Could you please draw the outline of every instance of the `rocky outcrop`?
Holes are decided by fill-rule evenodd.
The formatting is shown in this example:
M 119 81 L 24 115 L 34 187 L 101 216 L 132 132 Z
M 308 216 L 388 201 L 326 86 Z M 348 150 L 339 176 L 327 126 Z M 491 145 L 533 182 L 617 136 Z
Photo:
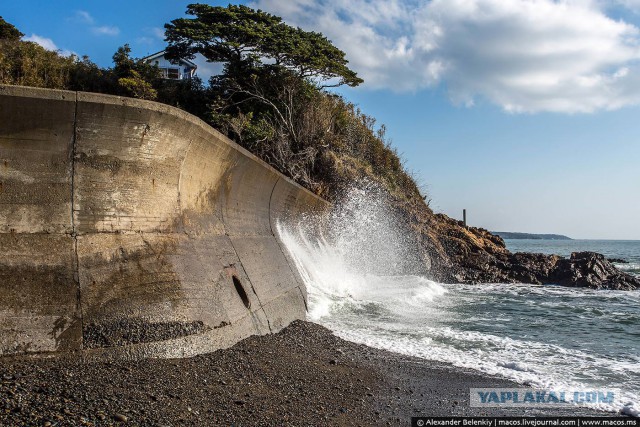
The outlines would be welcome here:
M 438 280 L 451 283 L 517 283 L 550 284 L 597 289 L 606 289 L 627 290 L 640 289 L 640 279 L 619 270 L 601 254 L 590 252 L 574 252 L 568 259 L 559 256 L 534 253 L 511 253 L 507 251 L 503 241 L 498 241 L 499 237 L 491 235 L 486 230 L 470 228 L 465 230 L 460 230 L 461 227 L 453 227 L 451 232 L 438 237 L 445 253 L 437 253 L 432 259 L 433 264 L 439 266 L 433 272 Z M 482 240 L 482 244 L 477 244 L 476 240 Z M 433 262 L 435 257 L 439 261 Z
M 577 252 L 571 254 L 570 259 L 560 259 L 552 273 L 551 280 L 561 285 L 570 286 L 585 287 L 597 289 L 607 289 L 630 290 L 640 288 L 640 279 L 616 269 L 614 265 L 606 259 L 603 255 L 592 252 Z
M 412 213 L 413 217 L 409 219 L 418 233 L 421 237 L 422 248 L 429 254 L 431 268 L 429 273 L 435 280 L 446 283 L 516 283 L 549 284 L 583 288 L 629 290 L 640 289 L 640 278 L 621 271 L 602 255 L 591 252 L 574 252 L 568 259 L 561 256 L 531 253 L 512 253 L 507 250 L 503 239 L 482 228 L 466 227 L 460 222 L 443 215 L 422 211 L 405 205 L 402 210 Z

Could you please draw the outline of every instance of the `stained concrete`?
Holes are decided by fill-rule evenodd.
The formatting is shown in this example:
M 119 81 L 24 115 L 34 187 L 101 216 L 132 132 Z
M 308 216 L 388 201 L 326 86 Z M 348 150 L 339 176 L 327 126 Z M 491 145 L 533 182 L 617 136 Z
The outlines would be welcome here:
M 326 210 L 327 203 L 291 181 L 192 115 L 162 104 L 107 95 L 18 87 L 0 86 L 0 355 L 43 354 L 79 351 L 90 357 L 182 357 L 226 347 L 249 335 L 272 333 L 305 316 L 306 296 L 303 283 L 274 232 L 275 224 L 308 212 Z

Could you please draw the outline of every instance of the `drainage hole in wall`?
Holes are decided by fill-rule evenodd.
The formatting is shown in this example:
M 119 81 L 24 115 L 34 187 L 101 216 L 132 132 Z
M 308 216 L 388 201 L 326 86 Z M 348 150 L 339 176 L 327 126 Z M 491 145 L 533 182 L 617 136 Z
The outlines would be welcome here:
M 232 278 L 235 288 L 242 301 L 246 308 L 250 308 L 251 307 L 251 303 L 245 290 L 240 280 L 237 276 L 233 275 Z

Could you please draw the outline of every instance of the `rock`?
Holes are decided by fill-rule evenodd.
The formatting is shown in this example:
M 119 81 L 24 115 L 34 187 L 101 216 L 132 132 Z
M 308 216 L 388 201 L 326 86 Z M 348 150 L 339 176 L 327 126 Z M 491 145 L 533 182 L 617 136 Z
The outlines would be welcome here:
M 574 254 L 568 259 L 555 255 L 528 253 L 512 253 L 508 251 L 503 239 L 482 228 L 460 226 L 459 222 L 442 214 L 435 214 L 429 210 L 421 211 L 397 201 L 399 212 L 405 212 L 413 226 L 412 231 L 419 234 L 420 246 L 430 259 L 427 275 L 432 279 L 444 283 L 510 283 L 555 284 L 564 286 L 627 290 L 640 288 L 639 279 L 616 269 L 612 262 L 624 263 L 622 259 L 607 260 L 601 255 L 590 252 Z
M 628 264 L 629 262 L 623 259 L 617 258 L 609 258 L 608 261 L 612 263 Z
M 117 414 L 114 415 L 113 418 L 116 422 L 124 422 L 124 423 L 128 422 L 128 417 L 122 414 L 117 413 Z
M 551 278 L 561 285 L 576 287 L 584 287 L 596 289 L 604 289 L 631 290 L 640 288 L 640 279 L 620 271 L 602 255 L 594 252 L 574 252 L 569 259 L 561 259 L 557 264 L 556 268 L 553 272 Z
M 634 290 L 640 288 L 640 279 L 617 269 L 613 264 L 602 255 L 592 252 L 574 252 L 568 259 L 555 255 L 528 253 L 510 253 L 506 248 L 503 240 L 483 229 L 471 227 L 460 227 L 456 221 L 440 214 L 435 214 L 426 222 L 430 229 L 429 240 L 424 243 L 435 267 L 430 274 L 433 279 L 446 283 L 515 283 L 548 284 L 596 289 Z M 625 262 L 614 258 L 613 262 Z

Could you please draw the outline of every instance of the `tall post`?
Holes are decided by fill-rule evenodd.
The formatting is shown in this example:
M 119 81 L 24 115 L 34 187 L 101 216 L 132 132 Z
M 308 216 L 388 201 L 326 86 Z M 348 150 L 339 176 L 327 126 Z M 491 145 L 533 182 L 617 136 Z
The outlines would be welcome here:
M 466 228 L 467 226 L 467 220 L 466 209 L 463 209 L 463 223 Z

